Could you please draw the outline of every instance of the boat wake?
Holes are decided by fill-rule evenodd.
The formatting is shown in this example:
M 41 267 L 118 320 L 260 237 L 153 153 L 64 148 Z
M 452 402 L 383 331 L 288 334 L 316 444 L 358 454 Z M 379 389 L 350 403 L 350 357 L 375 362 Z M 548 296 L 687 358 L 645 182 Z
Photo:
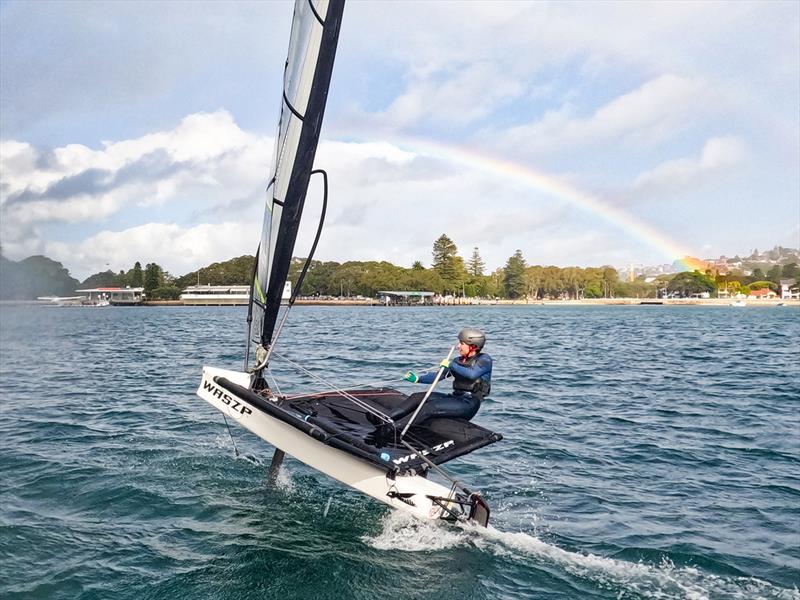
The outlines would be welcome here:
M 383 529 L 376 537 L 365 536 L 361 539 L 369 545 L 380 550 L 399 550 L 412 552 L 421 551 L 441 550 L 469 543 L 468 534 L 463 531 L 453 527 L 440 527 L 431 522 L 421 520 L 408 513 L 391 510 L 383 517 Z
M 431 522 L 422 522 L 409 515 L 393 511 L 384 517 L 382 531 L 374 537 L 365 536 L 362 541 L 379 550 L 399 550 L 411 552 L 435 551 L 462 546 L 471 547 L 513 560 L 533 559 L 544 567 L 555 568 L 581 580 L 590 581 L 602 589 L 615 591 L 617 597 L 680 598 L 695 600 L 722 598 L 749 600 L 760 598 L 800 600 L 800 590 L 782 588 L 756 578 L 720 576 L 689 566 L 676 566 L 666 557 L 658 564 L 642 562 L 637 563 L 585 553 L 568 551 L 523 532 L 504 532 L 490 526 L 486 528 L 470 526 L 453 527 Z

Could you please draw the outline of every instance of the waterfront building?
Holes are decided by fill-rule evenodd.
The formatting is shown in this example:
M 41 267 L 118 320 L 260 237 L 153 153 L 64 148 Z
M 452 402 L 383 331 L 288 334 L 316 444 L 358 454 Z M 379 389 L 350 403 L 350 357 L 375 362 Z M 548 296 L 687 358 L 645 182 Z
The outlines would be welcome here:
M 225 286 L 195 285 L 184 289 L 180 296 L 181 301 L 185 305 L 220 306 L 223 305 L 247 305 L 249 301 L 249 296 L 250 286 L 246 285 Z
M 429 305 L 433 303 L 434 292 L 422 291 L 378 291 L 381 303 L 388 305 Z
M 228 306 L 249 305 L 250 285 L 227 285 L 223 286 L 205 285 L 194 285 L 184 289 L 180 297 L 181 301 L 185 305 L 212 306 Z M 281 300 L 288 301 L 291 296 L 291 281 L 286 281 Z
M 777 294 L 769 288 L 760 288 L 762 289 L 752 290 L 749 294 L 751 298 L 754 298 L 759 300 L 764 299 L 772 299 L 777 297 Z
M 781 279 L 779 283 L 779 293 L 781 299 L 793 299 L 800 298 L 800 288 L 796 280 L 792 278 L 793 279 Z
M 128 287 L 124 288 L 118 287 L 101 287 L 96 288 L 76 290 L 76 292 L 86 295 L 84 304 L 99 305 L 106 303 L 116 306 L 128 306 L 141 305 L 145 298 L 144 287 Z

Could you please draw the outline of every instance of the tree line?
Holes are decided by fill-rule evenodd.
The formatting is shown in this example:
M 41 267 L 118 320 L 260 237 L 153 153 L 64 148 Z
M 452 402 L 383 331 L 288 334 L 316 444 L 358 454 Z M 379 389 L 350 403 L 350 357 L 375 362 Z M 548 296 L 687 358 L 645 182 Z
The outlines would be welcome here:
M 561 268 L 553 266 L 529 266 L 519 249 L 508 259 L 505 266 L 488 273 L 478 247 L 473 248 L 467 261 L 461 256 L 455 243 L 443 233 L 433 244 L 431 268 L 425 268 L 421 261 L 417 261 L 409 268 L 400 267 L 387 262 L 364 261 L 334 262 L 312 261 L 301 290 L 301 296 L 373 296 L 380 290 L 429 291 L 442 295 L 460 296 L 470 298 L 590 298 L 609 297 L 624 291 L 625 284 L 619 280 L 618 272 L 610 266 L 584 269 L 576 267 Z M 295 258 L 290 268 L 290 279 L 295 281 L 306 260 Z
M 659 285 L 669 293 L 677 293 L 683 296 L 688 296 L 706 292 L 713 295 L 726 290 L 731 295 L 743 294 L 747 295 L 752 291 L 766 288 L 778 293 L 780 280 L 793 279 L 797 282 L 800 278 L 800 268 L 797 263 L 791 262 L 783 265 L 775 265 L 766 272 L 759 268 L 755 268 L 750 275 L 730 273 L 720 274 L 708 269 L 703 273 L 698 271 L 681 273 L 669 276 L 669 280 L 662 280 Z
M 504 266 L 488 273 L 478 247 L 473 247 L 466 261 L 461 255 L 455 243 L 443 233 L 432 245 L 431 266 L 426 268 L 421 261 L 415 261 L 411 267 L 401 267 L 386 261 L 311 261 L 300 292 L 301 296 L 351 297 L 356 296 L 374 297 L 379 291 L 430 291 L 437 294 L 474 298 L 601 298 L 627 293 L 626 284 L 620 281 L 616 270 L 611 267 L 587 268 L 528 265 L 519 249 L 510 257 Z M 245 255 L 227 261 L 215 263 L 177 278 L 172 276 L 155 263 L 148 263 L 143 269 L 139 261 L 131 269 L 117 273 L 108 271 L 91 276 L 83 283 L 84 287 L 118 286 L 144 287 L 148 299 L 176 299 L 187 286 L 199 283 L 205 285 L 241 285 L 249 283 L 253 272 L 254 256 Z M 291 262 L 288 277 L 294 288 L 307 259 L 296 257 Z
M 120 270 L 117 274 L 110 270 L 93 274 L 82 283 L 83 288 L 113 287 L 142 287 L 147 298 L 152 299 L 174 300 L 179 298 L 182 289 L 176 285 L 176 279 L 155 262 L 147 263 L 143 268 L 140 262 L 136 261 L 130 270 Z
M 384 261 L 311 261 L 300 294 L 304 296 L 374 296 L 380 291 L 430 291 L 438 294 L 475 298 L 540 299 L 571 299 L 625 297 L 655 297 L 665 292 L 689 295 L 726 289 L 732 294 L 768 287 L 776 292 L 780 279 L 800 278 L 800 270 L 796 263 L 774 266 L 765 272 L 756 268 L 750 276 L 732 274 L 720 275 L 710 271 L 664 275 L 649 283 L 641 279 L 631 282 L 621 281 L 616 270 L 610 266 L 584 268 L 529 265 L 519 249 L 508 258 L 504 266 L 488 273 L 478 247 L 473 247 L 466 260 L 461 256 L 455 243 L 444 233 L 433 242 L 429 269 L 417 260 L 409 269 Z M 48 294 L 71 295 L 80 287 L 143 287 L 148 299 L 178 299 L 183 289 L 197 283 L 212 285 L 249 285 L 253 272 L 254 257 L 246 255 L 216 263 L 176 278 L 154 262 L 144 265 L 137 261 L 129 270 L 98 272 L 80 283 L 59 263 L 40 255 L 15 262 L 0 256 L 0 299 L 29 299 Z M 288 276 L 294 288 L 306 259 L 293 257 Z

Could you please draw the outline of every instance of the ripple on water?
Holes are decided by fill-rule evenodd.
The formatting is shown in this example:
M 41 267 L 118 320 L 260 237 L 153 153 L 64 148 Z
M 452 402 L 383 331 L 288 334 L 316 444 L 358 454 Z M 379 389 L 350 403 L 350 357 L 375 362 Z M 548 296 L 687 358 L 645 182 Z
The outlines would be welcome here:
M 202 363 L 239 369 L 245 311 L 238 309 L 69 310 L 3 306 L 0 321 L 0 371 L 4 392 L 0 424 L 0 561 L 0 595 L 7 597 L 254 598 L 259 597 L 374 598 L 394 589 L 415 598 L 798 598 L 800 464 L 800 372 L 796 343 L 800 327 L 797 311 L 574 307 L 468 307 L 412 309 L 302 307 L 295 309 L 279 351 L 325 377 L 334 374 L 340 382 L 383 381 L 407 391 L 414 388 L 398 380 L 406 369 L 434 366 L 447 351 L 461 325 L 485 327 L 496 366 L 492 394 L 476 420 L 504 434 L 505 440 L 454 462 L 451 471 L 467 484 L 478 485 L 493 507 L 493 528 L 484 532 L 419 523 L 388 510 L 288 458 L 277 487 L 265 482 L 271 450 L 242 428 L 232 427 L 240 457 L 236 457 L 221 416 L 193 396 Z M 272 365 L 284 392 L 317 388 L 278 360 Z

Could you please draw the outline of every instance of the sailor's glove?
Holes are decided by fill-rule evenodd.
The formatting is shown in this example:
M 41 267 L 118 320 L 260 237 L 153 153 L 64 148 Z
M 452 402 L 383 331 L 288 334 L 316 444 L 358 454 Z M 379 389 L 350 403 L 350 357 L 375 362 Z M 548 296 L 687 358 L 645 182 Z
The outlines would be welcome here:
M 404 375 L 403 380 L 413 383 L 417 383 L 419 379 L 418 375 L 412 371 L 409 371 Z
M 440 367 L 447 369 L 450 365 L 450 360 L 448 359 L 443 359 L 440 363 Z

